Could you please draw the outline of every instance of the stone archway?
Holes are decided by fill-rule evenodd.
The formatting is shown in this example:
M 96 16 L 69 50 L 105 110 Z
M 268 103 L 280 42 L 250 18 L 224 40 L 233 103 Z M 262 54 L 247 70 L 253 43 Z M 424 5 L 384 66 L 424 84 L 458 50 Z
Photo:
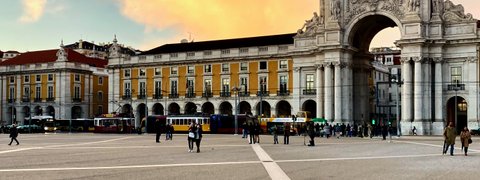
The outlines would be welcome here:
M 276 106 L 276 112 L 277 110 L 276 115 L 278 117 L 290 117 L 292 115 L 292 111 L 291 111 L 292 109 L 290 104 L 286 101 L 282 101 L 284 100 L 280 101 L 279 101 Z
M 263 115 L 263 117 L 271 117 L 271 107 L 269 103 L 265 101 L 262 101 L 262 103 L 259 102 L 256 107 L 257 112 L 257 116 L 261 116 L 262 113 Z M 263 112 L 260 112 L 261 111 Z
M 180 106 L 176 103 L 172 103 L 170 104 L 168 110 L 169 108 L 168 115 L 180 115 Z
M 239 103 L 239 114 L 253 114 L 252 111 L 251 105 L 247 102 L 245 101 L 243 101 Z
M 466 100 L 462 97 L 458 96 L 448 99 L 446 109 L 447 113 L 446 124 L 450 123 L 448 122 L 453 122 L 454 126 L 456 127 L 457 133 L 461 132 L 461 131 L 464 127 L 468 127 L 467 113 L 468 107 Z M 457 102 L 456 104 L 454 103 Z
M 71 118 L 73 119 L 82 118 L 82 108 L 79 106 L 73 106 L 71 110 Z
M 202 113 L 208 114 L 212 114 L 216 113 L 213 111 L 215 111 L 214 106 L 211 102 L 205 102 L 202 106 Z
M 317 103 L 313 100 L 308 100 L 304 102 L 302 106 L 302 111 L 306 111 L 310 112 L 310 113 L 312 117 L 316 117 L 320 118 L 324 116 L 320 115 L 317 116 L 317 112 L 316 111 L 317 107 Z
M 164 109 L 165 108 L 161 105 L 163 104 L 157 103 L 153 105 L 152 113 L 155 115 L 163 115 L 165 114 Z
M 369 1 L 365 0 L 354 1 L 346 0 L 321 0 L 319 14 L 308 20 L 295 37 L 295 47 L 303 56 L 293 56 L 295 70 L 293 78 L 301 78 L 303 63 L 295 64 L 308 58 L 314 59 L 319 70 L 318 77 L 323 79 L 315 91 L 323 93 L 317 95 L 317 102 L 323 102 L 316 113 L 325 115 L 325 119 L 340 123 L 369 123 L 375 111 L 375 98 L 369 92 L 380 80 L 375 80 L 371 75 L 374 68 L 369 48 L 373 37 L 382 30 L 389 27 L 398 27 L 400 31 L 400 39 L 394 43 L 401 49 L 400 81 L 402 82 L 401 117 L 400 126 L 403 134 L 409 133 L 411 126 L 416 126 L 419 134 L 441 134 L 444 126 L 443 121 L 445 115 L 444 102 L 447 98 L 445 94 L 446 84 L 455 79 L 463 85 L 466 99 L 469 103 L 479 104 L 478 99 L 468 97 L 475 97 L 472 93 L 478 92 L 480 88 L 466 83 L 480 81 L 479 76 L 455 74 L 448 78 L 453 72 L 462 72 L 466 73 L 479 71 L 477 52 L 480 46 L 476 42 L 480 41 L 477 20 L 473 19 L 471 14 L 465 13 L 461 5 L 455 5 L 450 1 L 418 1 L 386 0 Z M 476 119 L 475 113 L 470 113 L 472 117 L 466 119 Z M 460 69 L 453 71 L 451 66 L 456 66 Z M 300 107 L 299 101 L 294 107 Z M 310 51 L 318 48 L 317 52 Z M 462 48 L 462 53 L 457 52 Z
M 186 103 L 184 111 L 185 111 L 184 114 L 187 114 L 192 115 L 196 113 L 197 112 L 197 108 L 196 104 L 192 102 L 187 102 L 189 103 Z
M 138 105 L 136 109 L 136 117 L 140 117 L 139 118 L 140 121 L 147 116 L 147 115 L 146 111 L 147 113 L 146 105 L 143 103 L 142 103 Z
M 122 106 L 122 110 L 121 115 L 123 117 L 134 117 L 133 111 L 133 107 L 129 104 L 125 104 Z
M 43 115 L 43 108 L 40 106 L 35 106 L 34 110 L 34 114 L 35 116 L 39 116 Z
M 219 107 L 220 113 L 220 114 L 225 115 L 232 115 L 233 113 L 233 108 L 231 104 L 229 102 L 225 101 L 226 102 L 222 102 Z
M 48 115 L 54 117 L 55 117 L 55 108 L 53 106 L 49 106 L 46 108 L 47 114 Z

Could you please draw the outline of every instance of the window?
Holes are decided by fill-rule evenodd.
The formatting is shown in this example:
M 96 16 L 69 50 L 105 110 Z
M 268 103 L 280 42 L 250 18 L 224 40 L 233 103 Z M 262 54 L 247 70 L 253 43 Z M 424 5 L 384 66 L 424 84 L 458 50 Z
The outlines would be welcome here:
M 146 74 L 146 70 L 144 69 L 139 69 L 139 76 L 141 77 L 145 77 Z
M 24 87 L 24 95 L 23 93 L 24 97 L 27 97 L 25 98 L 30 99 L 31 93 L 30 95 L 31 91 L 30 93 L 30 87 L 26 86 L 28 87 Z
M 35 89 L 35 98 L 41 98 L 41 87 L 40 86 L 36 86 Z
M 52 74 L 48 74 L 48 82 L 52 82 L 54 78 L 54 75 Z
M 280 88 L 279 86 L 280 92 L 287 92 L 287 76 L 283 75 L 281 76 L 280 77 Z
M 15 99 L 15 88 L 14 87 L 10 87 L 9 90 L 9 96 L 11 100 Z
M 267 77 L 259 77 L 259 87 L 261 88 L 259 88 L 262 93 L 266 91 L 267 87 Z
M 171 75 L 177 75 L 178 73 L 178 67 L 171 67 Z
M 287 69 L 288 67 L 288 61 L 286 60 L 280 60 L 280 69 Z
M 188 66 L 187 69 L 187 73 L 190 74 L 194 74 L 194 70 L 195 66 Z
M 204 80 L 205 88 L 204 86 L 205 90 L 205 93 L 210 93 L 212 92 L 211 87 L 212 89 L 212 80 L 210 79 L 206 79 Z
M 212 51 L 205 51 L 204 54 L 205 56 L 209 56 L 212 55 Z
M 229 78 L 225 78 L 223 79 L 222 80 L 222 92 L 228 93 L 230 90 L 230 80 Z
M 267 52 L 268 51 L 268 47 L 259 47 L 259 52 Z
M 125 94 L 124 92 L 125 96 L 131 96 L 131 86 L 130 82 L 125 82 L 124 84 Z
M 228 49 L 223 49 L 225 50 L 221 50 L 221 54 L 223 55 L 230 54 L 230 50 Z
M 41 75 L 36 75 L 36 82 L 41 82 Z
M 278 50 L 281 51 L 287 51 L 288 50 L 288 46 L 279 46 Z
M 246 62 L 241 62 L 240 65 L 240 71 L 248 71 L 248 63 Z
M 155 73 L 154 75 L 156 76 L 160 76 L 161 74 L 161 68 L 156 68 L 154 69 Z
M 30 81 L 30 77 L 31 76 L 28 75 L 24 76 L 24 81 L 25 83 L 29 83 Z
M 178 53 L 171 53 L 170 56 L 172 58 L 178 58 Z
M 161 81 L 155 81 L 155 96 L 159 97 L 162 93 L 161 90 Z
M 101 91 L 97 93 L 97 99 L 99 102 L 103 102 L 103 91 L 102 93 Z
M 205 65 L 204 68 L 204 72 L 207 73 L 211 73 L 212 71 L 212 65 Z
M 243 92 L 247 92 L 248 90 L 248 78 L 246 77 L 241 77 L 240 80 L 240 91 Z
M 139 60 L 146 60 L 146 56 L 139 56 Z
M 48 92 L 47 96 L 49 97 L 46 97 L 50 99 L 54 97 L 54 87 L 52 86 L 48 86 Z
M 265 61 L 260 61 L 260 62 L 259 66 L 260 64 L 259 69 L 262 70 L 267 70 L 267 62 Z
M 192 95 L 193 95 L 194 91 L 194 80 L 192 79 L 188 79 L 187 82 L 186 86 L 187 90 L 187 94 Z
M 227 63 L 223 63 L 222 66 L 222 72 L 229 72 L 229 64 Z
M 249 52 L 249 49 L 247 48 L 240 48 L 239 52 L 242 54 L 245 54 Z
M 80 75 L 76 74 L 74 76 L 74 80 L 75 82 L 79 82 L 80 80 Z
M 146 96 L 146 82 L 140 82 L 139 85 L 140 92 L 139 93 L 140 96 Z
M 306 89 L 309 90 L 315 89 L 314 88 L 314 74 L 307 74 L 306 77 Z
M 14 76 L 10 76 L 10 83 L 15 83 L 15 77 Z
M 178 94 L 178 87 L 177 80 L 171 80 L 171 94 L 176 94 L 174 95 Z
M 195 52 L 188 52 L 187 55 L 187 57 L 191 57 L 195 56 Z
M 99 85 L 103 85 L 103 77 L 98 77 L 98 83 Z
M 99 105 L 97 111 L 98 116 L 99 115 L 103 114 L 103 106 Z
M 154 59 L 161 59 L 162 57 L 162 55 L 156 55 L 155 54 Z
M 80 86 L 75 86 L 74 91 L 74 98 L 76 99 L 80 99 Z
M 461 82 L 462 78 L 462 68 L 460 67 L 451 67 L 451 79 L 452 83 L 459 82 Z
M 129 69 L 125 69 L 124 72 L 124 76 L 125 78 L 129 78 L 131 76 L 130 72 L 132 71 Z

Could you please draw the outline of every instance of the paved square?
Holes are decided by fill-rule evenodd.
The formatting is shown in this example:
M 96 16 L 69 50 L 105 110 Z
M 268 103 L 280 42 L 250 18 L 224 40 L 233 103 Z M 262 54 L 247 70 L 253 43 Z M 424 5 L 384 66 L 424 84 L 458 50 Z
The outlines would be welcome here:
M 185 134 L 175 134 L 173 142 L 162 139 L 161 143 L 155 143 L 155 135 L 117 134 L 21 134 L 19 138 L 20 146 L 8 146 L 9 139 L 7 134 L 2 134 L 0 140 L 5 145 L 0 145 L 0 179 L 452 179 L 472 179 L 480 176 L 480 172 L 476 170 L 480 164 L 480 138 L 475 137 L 471 146 L 469 156 L 465 157 L 461 152 L 459 140 L 456 145 L 455 156 L 441 155 L 442 137 L 408 136 L 393 139 L 392 143 L 378 138 L 369 139 L 357 138 L 316 138 L 317 147 L 304 147 L 304 136 L 291 136 L 290 145 L 283 145 L 283 136 L 279 137 L 281 144 L 274 145 L 272 136 L 262 135 L 260 144 L 251 145 L 240 136 L 228 135 L 205 135 L 201 147 L 201 153 L 187 153 L 187 138 Z

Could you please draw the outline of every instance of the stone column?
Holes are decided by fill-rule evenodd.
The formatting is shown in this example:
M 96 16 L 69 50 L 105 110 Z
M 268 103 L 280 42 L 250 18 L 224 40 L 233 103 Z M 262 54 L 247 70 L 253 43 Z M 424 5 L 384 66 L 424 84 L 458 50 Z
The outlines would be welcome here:
M 339 62 L 337 62 L 333 65 L 335 66 L 334 75 L 334 120 L 335 122 L 340 123 L 342 122 L 342 76 L 341 78 L 342 72 L 342 64 Z
M 352 65 L 347 63 L 344 69 L 344 74 L 345 74 L 343 83 L 344 85 L 342 91 L 344 95 L 344 97 L 343 95 L 344 100 L 342 105 L 346 108 L 344 108 L 344 112 L 341 114 L 344 114 L 343 118 L 346 123 L 348 123 L 353 126 L 353 78 L 353 74 Z
M 434 118 L 435 122 L 443 122 L 443 89 L 442 68 L 443 60 L 440 58 L 436 58 L 434 59 L 435 65 L 435 87 L 434 85 L 435 91 L 435 96 L 434 100 L 435 106 Z
M 323 94 L 324 82 L 324 75 L 322 69 L 322 65 L 316 65 L 316 100 L 317 104 L 316 111 L 317 117 L 323 117 L 324 115 L 324 98 Z
M 410 123 L 413 117 L 412 114 L 412 98 L 413 90 L 412 92 L 413 87 L 412 76 L 412 68 L 410 63 L 410 59 L 407 57 L 403 58 L 402 59 L 403 79 L 402 94 L 401 98 L 402 96 L 401 104 L 402 102 L 401 109 L 401 115 L 403 123 Z M 407 131 L 409 130 L 407 129 L 401 128 L 403 129 Z
M 413 97 L 414 101 L 414 121 L 422 121 L 424 117 L 423 116 L 423 91 L 425 84 L 423 84 L 422 62 L 422 57 L 416 57 L 414 60 L 414 93 Z
M 331 122 L 333 119 L 333 84 L 332 71 L 332 67 L 331 63 L 327 63 L 324 65 L 325 73 L 325 78 L 324 82 L 325 84 L 324 88 L 325 92 L 324 97 L 325 119 L 329 122 Z
M 291 104 L 292 102 L 292 109 L 297 111 L 301 110 L 301 102 L 300 104 L 301 98 L 300 98 L 301 96 L 302 86 L 301 84 L 303 83 L 301 79 L 301 68 L 299 67 L 294 67 L 293 76 L 293 98 Z M 263 104 L 262 113 L 264 114 L 265 107 Z M 265 101 L 265 99 L 263 96 L 263 100 Z M 293 111 L 292 113 L 294 113 Z

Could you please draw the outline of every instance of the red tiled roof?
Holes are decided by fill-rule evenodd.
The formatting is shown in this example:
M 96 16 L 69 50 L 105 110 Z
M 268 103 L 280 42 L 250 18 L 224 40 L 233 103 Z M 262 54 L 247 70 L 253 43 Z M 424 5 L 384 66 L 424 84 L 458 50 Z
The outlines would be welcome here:
M 56 52 L 57 54 L 58 49 L 54 49 L 52 50 L 48 50 L 28 52 L 23 53 L 15 57 L 2 62 L 0 62 L 0 66 L 17 65 L 33 64 L 40 63 L 44 63 L 55 62 L 57 59 Z M 71 49 L 66 49 L 68 56 L 67 58 L 69 62 L 75 62 L 79 63 L 86 64 L 97 67 L 104 67 L 108 64 L 107 60 L 100 59 L 87 57 Z

